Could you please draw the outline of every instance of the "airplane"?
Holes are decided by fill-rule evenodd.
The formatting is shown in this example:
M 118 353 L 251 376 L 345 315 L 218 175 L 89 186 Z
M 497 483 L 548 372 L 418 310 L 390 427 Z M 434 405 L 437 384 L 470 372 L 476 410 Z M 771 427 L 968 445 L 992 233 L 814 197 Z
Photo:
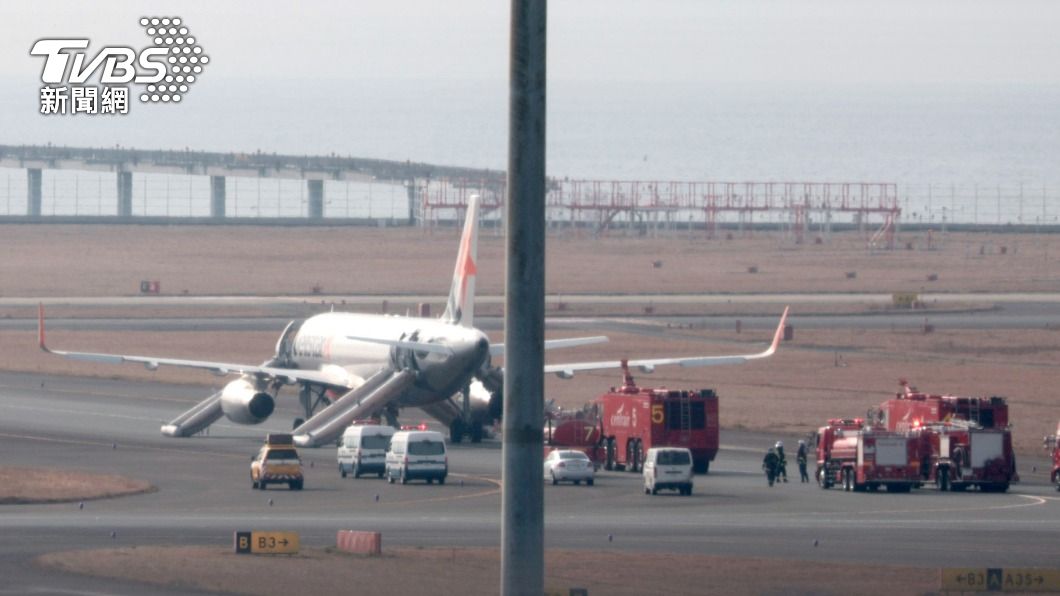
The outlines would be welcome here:
M 277 341 L 273 357 L 259 365 L 57 350 L 46 346 L 44 308 L 39 306 L 38 344 L 42 351 L 69 359 L 110 364 L 138 363 L 153 371 L 162 366 L 208 370 L 220 376 L 239 375 L 218 391 L 160 428 L 164 436 L 189 438 L 223 417 L 237 424 L 256 425 L 271 417 L 281 387 L 297 384 L 305 418 L 295 418 L 293 436 L 298 447 L 317 447 L 330 444 L 355 420 L 384 416 L 394 426 L 401 408 L 418 407 L 447 426 L 455 443 L 467 436 L 474 443 L 483 438 L 483 426 L 501 417 L 503 368 L 492 366 L 492 359 L 504 355 L 504 344 L 491 344 L 485 333 L 473 326 L 477 249 L 479 197 L 470 197 L 446 308 L 441 318 L 331 312 L 289 322 Z M 770 357 L 777 349 L 787 316 L 786 307 L 769 348 L 755 354 L 628 360 L 628 365 L 647 373 L 664 364 L 689 367 L 741 363 Z M 576 372 L 622 368 L 622 360 L 545 365 L 544 371 L 569 380 Z M 545 340 L 545 350 L 595 344 L 607 341 L 605 336 Z

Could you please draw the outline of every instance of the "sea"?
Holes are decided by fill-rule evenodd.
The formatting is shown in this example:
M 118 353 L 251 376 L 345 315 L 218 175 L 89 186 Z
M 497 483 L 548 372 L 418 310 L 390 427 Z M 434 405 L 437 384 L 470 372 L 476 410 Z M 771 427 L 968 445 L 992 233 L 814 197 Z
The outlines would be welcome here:
M 587 180 L 894 183 L 897 189 L 903 222 L 1060 225 L 1060 86 L 1025 83 L 911 84 L 724 82 L 690 72 L 685 82 L 549 80 L 547 123 L 547 172 L 553 178 Z M 508 85 L 505 81 L 376 79 L 315 81 L 295 76 L 262 80 L 211 80 L 205 75 L 179 105 L 134 104 L 126 116 L 39 115 L 39 81 L 29 77 L 0 80 L 0 144 L 192 150 L 352 156 L 503 170 L 506 166 Z M 44 170 L 44 215 L 108 215 L 116 213 L 116 183 L 111 173 Z M 136 173 L 133 184 L 134 214 L 179 217 L 209 214 L 209 183 L 205 177 Z M 228 178 L 228 215 L 238 217 L 297 217 L 306 214 L 306 184 L 292 180 Z M 407 215 L 408 201 L 403 186 L 381 182 L 328 182 L 325 187 L 325 216 L 400 220 Z M 26 171 L 0 167 L 0 215 L 22 216 L 26 209 Z

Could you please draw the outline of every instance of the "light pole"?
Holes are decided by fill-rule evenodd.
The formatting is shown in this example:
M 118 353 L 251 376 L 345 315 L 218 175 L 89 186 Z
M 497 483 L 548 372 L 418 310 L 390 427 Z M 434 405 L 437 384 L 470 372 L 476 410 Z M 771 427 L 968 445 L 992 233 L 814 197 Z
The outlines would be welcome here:
M 546 0 L 511 0 L 508 194 L 505 343 L 506 349 L 503 400 L 503 482 L 501 546 L 501 593 L 506 596 L 523 595 L 539 596 L 544 593 L 544 492 L 541 472 L 543 463 L 544 315 L 545 182 Z

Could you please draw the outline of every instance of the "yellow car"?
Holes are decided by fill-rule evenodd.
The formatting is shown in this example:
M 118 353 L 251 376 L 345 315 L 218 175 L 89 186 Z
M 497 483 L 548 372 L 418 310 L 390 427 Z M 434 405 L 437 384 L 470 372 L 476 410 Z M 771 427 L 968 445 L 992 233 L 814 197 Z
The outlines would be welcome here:
M 268 484 L 279 484 L 286 483 L 290 490 L 302 490 L 304 481 L 302 465 L 296 449 L 293 444 L 293 437 L 289 434 L 272 434 L 266 436 L 266 443 L 252 460 L 251 465 L 251 472 L 252 488 L 265 490 Z

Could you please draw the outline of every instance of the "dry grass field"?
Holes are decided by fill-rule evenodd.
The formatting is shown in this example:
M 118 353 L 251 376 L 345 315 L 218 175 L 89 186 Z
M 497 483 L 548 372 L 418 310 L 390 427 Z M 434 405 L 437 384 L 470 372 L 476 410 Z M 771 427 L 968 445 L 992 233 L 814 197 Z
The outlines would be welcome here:
M 92 474 L 73 470 L 47 470 L 9 466 L 0 466 L 0 504 L 51 503 L 107 498 L 153 491 L 155 487 L 144 481 L 131 479 L 120 476 Z
M 303 294 L 307 302 L 299 316 L 321 308 L 311 290 L 315 285 L 331 295 L 446 293 L 457 241 L 456 232 L 397 229 L 0 225 L 0 243 L 6 250 L 0 265 L 0 296 L 49 297 L 135 295 L 141 279 L 159 279 L 165 294 Z M 796 244 L 778 234 L 710 240 L 685 234 L 666 238 L 596 237 L 568 233 L 548 238 L 548 291 L 552 293 L 884 292 L 905 291 L 1019 292 L 1060 291 L 1060 235 L 932 234 L 930 251 L 926 234 L 902 234 L 897 252 L 870 253 L 857 233 L 838 234 L 821 244 Z M 967 331 L 939 328 L 934 332 L 800 329 L 772 360 L 743 366 L 696 369 L 663 369 L 637 380 L 646 385 L 718 388 L 723 427 L 807 433 L 828 417 L 860 415 L 899 389 L 899 377 L 928 392 L 1009 396 L 1019 450 L 1038 453 L 1041 436 L 1054 431 L 1060 404 L 1054 389 L 1060 357 L 1060 329 Z M 270 356 L 279 328 L 275 332 L 173 333 L 52 331 L 49 342 L 64 348 L 257 363 Z M 758 351 L 768 340 L 768 332 L 654 328 L 647 318 L 641 331 L 610 333 L 611 343 L 548 354 L 549 362 Z M 165 370 L 151 373 L 137 366 L 110 367 L 65 361 L 40 353 L 33 333 L 0 331 L 0 369 L 42 373 L 143 378 L 216 386 L 221 380 L 205 373 Z M 138 307 L 134 309 L 55 307 L 50 316 L 217 316 L 270 313 L 266 307 Z M 546 396 L 569 408 L 580 405 L 621 380 L 617 373 L 593 373 L 565 381 L 549 377 Z M 478 293 L 500 294 L 503 286 L 503 241 L 487 229 L 480 239 Z M 658 305 L 655 314 L 780 313 L 775 305 Z M 550 314 L 643 315 L 640 306 L 585 305 Z M 793 305 L 794 313 L 872 310 L 878 305 Z M 33 308 L 3 307 L 0 317 L 34 318 Z M 965 305 L 970 309 L 990 307 L 985 302 Z
M 500 582 L 498 549 L 475 548 L 385 549 L 382 557 L 356 556 L 330 550 L 304 549 L 299 555 L 267 556 L 243 556 L 215 547 L 136 547 L 51 553 L 37 558 L 34 563 L 49 569 L 107 577 L 117 577 L 170 587 L 216 591 L 225 593 L 285 596 L 294 593 L 332 593 L 335 586 L 357 586 L 359 594 L 407 594 L 424 592 L 423 578 L 430 577 L 430 594 L 496 595 Z M 666 594 L 779 594 L 783 593 L 858 594 L 930 593 L 940 587 L 937 569 L 870 565 L 861 565 L 732 557 L 577 550 L 550 550 L 546 552 L 545 584 L 547 593 L 566 594 L 571 587 L 587 588 L 590 594 L 637 595 L 660 593 L 659 570 L 665 568 Z
M 0 225 L 0 296 L 117 296 L 137 294 L 141 280 L 161 280 L 163 294 L 286 295 L 310 294 L 314 286 L 329 294 L 446 293 L 458 243 L 457 230 L 426 231 L 418 229 L 218 227 L 214 226 Z M 700 233 L 655 238 L 614 235 L 594 238 L 584 232 L 550 235 L 547 251 L 547 291 L 551 293 L 807 292 L 990 291 L 1060 291 L 1060 235 L 972 234 L 933 234 L 929 250 L 927 233 L 900 234 L 898 251 L 867 251 L 864 237 L 854 233 L 835 234 L 825 242 L 799 245 L 777 233 L 708 240 Z M 478 292 L 500 295 L 504 281 L 504 242 L 493 230 L 483 230 L 480 236 Z

